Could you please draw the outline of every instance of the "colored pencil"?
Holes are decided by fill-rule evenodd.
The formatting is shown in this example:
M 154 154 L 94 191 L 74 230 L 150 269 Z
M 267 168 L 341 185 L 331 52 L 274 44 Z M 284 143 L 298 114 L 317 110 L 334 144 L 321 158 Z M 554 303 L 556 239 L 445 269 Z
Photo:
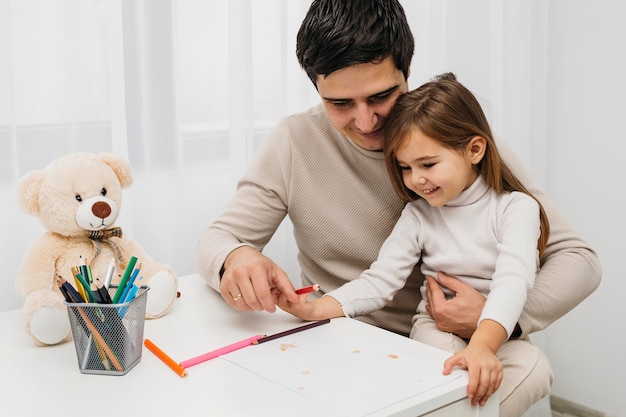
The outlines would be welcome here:
M 142 266 L 141 262 L 133 271 L 127 282 L 123 291 L 118 301 L 118 303 L 123 303 L 126 301 L 128 293 L 132 287 L 134 282 L 136 278 L 139 273 Z
M 137 258 L 132 255 L 126 269 L 117 289 L 112 300 L 114 304 L 118 302 L 123 292 L 129 278 L 134 268 Z
M 257 335 L 226 346 L 206 353 L 186 360 L 181 362 L 180 361 L 180 365 L 186 368 L 209 360 L 225 354 L 251 345 L 264 336 L 265 335 Z
M 96 339 L 95 344 L 102 363 L 106 370 L 110 370 L 110 363 L 107 358 L 107 354 L 117 364 L 116 367 L 121 372 L 121 366 L 111 350 L 109 349 L 104 340 L 98 332 L 99 339 L 94 333 L 98 331 L 79 306 L 75 309 L 80 313 L 83 320 L 81 324 L 86 334 L 91 332 Z M 82 303 L 86 301 L 81 298 L 81 295 L 74 289 L 70 283 L 65 280 L 62 276 L 58 275 L 56 281 L 60 288 L 65 298 L 68 303 Z M 105 343 L 106 349 L 107 350 L 100 344 Z
M 87 264 L 86 260 L 81 254 L 79 257 L 79 263 L 78 268 L 81 274 L 88 284 L 92 284 L 93 280 L 91 269 L 89 264 Z
M 93 283 L 93 278 L 92 271 L 90 265 L 86 264 L 84 268 L 86 273 L 86 277 L 85 278 L 90 285 Z
M 187 377 L 187 373 L 185 369 L 180 365 L 176 363 L 173 359 L 166 354 L 151 341 L 148 339 L 144 339 L 144 345 L 162 361 L 172 369 L 175 373 L 181 377 Z
M 58 275 L 56 279 L 57 283 L 60 287 L 65 298 L 67 302 L 73 303 L 77 302 L 78 303 L 82 303 L 87 302 L 82 297 L 82 296 L 70 283 L 65 280 L 62 276 Z
M 82 316 L 82 321 L 78 321 L 82 327 L 85 334 L 91 333 L 94 338 L 96 339 L 94 343 L 96 347 L 99 356 L 104 367 L 108 371 L 111 369 L 110 362 L 107 356 L 109 357 L 118 371 L 122 371 L 123 369 L 116 356 L 108 346 L 93 323 L 80 307 L 75 307 L 75 310 Z M 70 283 L 65 280 L 62 276 L 58 275 L 55 279 L 68 303 L 84 303 L 85 301 L 79 293 L 74 289 Z
M 302 294 L 314 292 L 319 291 L 320 287 L 320 285 L 319 284 L 316 284 L 308 286 L 298 289 L 295 290 L 296 294 Z
M 100 283 L 99 279 L 96 279 L 97 283 L 96 282 L 97 292 L 101 298 L 103 303 L 108 304 L 112 304 L 112 300 L 109 293 L 107 289 L 104 285 L 99 285 Z
M 117 371 L 124 371 L 122 366 L 115 355 L 111 350 L 98 330 L 86 314 L 81 307 L 76 307 L 76 311 L 80 314 L 85 324 L 88 328 L 91 333 L 96 340 L 96 345 L 100 347 L 105 353 L 105 358 L 101 357 L 103 364 L 107 356 L 113 364 Z M 79 302 L 79 300 L 71 300 L 75 303 Z
M 79 275 L 79 270 L 78 266 L 72 266 L 71 270 L 75 281 L 77 291 L 78 291 L 84 301 L 87 302 L 88 298 L 84 288 L 77 277 L 78 273 Z
M 96 300 L 90 288 L 90 285 L 80 273 L 75 276 L 75 277 L 81 283 L 85 290 L 85 292 L 87 296 L 87 301 L 91 303 L 95 303 L 97 301 Z
M 100 344 L 101 343 L 96 342 L 95 345 L 103 365 L 106 370 L 110 372 L 111 368 L 109 361 L 106 356 L 104 350 Z
M 112 279 L 115 267 L 115 260 L 111 257 L 106 273 L 104 281 L 104 285 L 107 290 L 109 289 Z
M 138 280 L 136 280 L 128 292 L 128 293 L 124 299 L 125 300 L 120 300 L 121 303 L 124 303 L 132 301 L 140 291 L 143 279 L 142 275 Z
M 292 329 L 278 333 L 258 339 L 254 344 L 258 344 L 262 343 L 279 338 L 299 332 L 313 328 L 330 322 L 330 319 L 327 319 L 314 322 Z

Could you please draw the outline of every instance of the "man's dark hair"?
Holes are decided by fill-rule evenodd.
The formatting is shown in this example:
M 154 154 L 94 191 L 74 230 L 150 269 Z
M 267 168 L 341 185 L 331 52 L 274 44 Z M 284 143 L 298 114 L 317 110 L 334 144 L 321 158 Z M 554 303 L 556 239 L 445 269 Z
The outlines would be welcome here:
M 391 56 L 397 68 L 402 71 L 407 80 L 410 65 L 414 50 L 414 40 L 403 9 L 397 0 L 314 0 L 309 9 L 302 23 L 297 36 L 296 55 L 301 66 L 315 85 L 318 75 L 327 76 L 337 70 L 357 64 L 379 62 Z

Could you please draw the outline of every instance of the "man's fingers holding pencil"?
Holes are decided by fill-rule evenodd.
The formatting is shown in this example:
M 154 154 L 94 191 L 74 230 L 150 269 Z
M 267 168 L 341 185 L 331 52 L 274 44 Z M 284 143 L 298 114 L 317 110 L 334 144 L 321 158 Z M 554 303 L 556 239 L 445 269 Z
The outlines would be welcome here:
M 295 290 L 295 293 L 300 295 L 301 294 L 305 294 L 313 292 L 319 291 L 320 287 L 320 285 L 318 284 L 313 284 L 315 285 L 311 285 Z

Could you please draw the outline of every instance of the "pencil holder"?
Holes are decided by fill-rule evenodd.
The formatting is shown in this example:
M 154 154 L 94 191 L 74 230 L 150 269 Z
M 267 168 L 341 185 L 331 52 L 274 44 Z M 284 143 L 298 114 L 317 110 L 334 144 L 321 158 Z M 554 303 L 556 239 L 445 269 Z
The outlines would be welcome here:
M 148 286 L 142 286 L 135 298 L 128 302 L 116 304 L 84 303 L 66 303 L 80 372 L 88 374 L 117 375 L 123 375 L 130 371 L 141 359 L 143 342 L 143 337 Z M 108 293 L 114 293 L 116 287 L 112 286 Z

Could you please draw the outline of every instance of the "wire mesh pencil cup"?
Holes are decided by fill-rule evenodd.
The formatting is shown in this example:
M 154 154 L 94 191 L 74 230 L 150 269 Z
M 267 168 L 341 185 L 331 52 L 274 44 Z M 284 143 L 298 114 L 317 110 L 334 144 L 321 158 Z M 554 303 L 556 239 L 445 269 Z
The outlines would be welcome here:
M 148 286 L 142 286 L 135 298 L 128 302 L 115 304 L 87 303 L 72 303 L 66 302 L 80 372 L 88 374 L 117 375 L 123 375 L 130 371 L 141 359 L 143 342 L 143 337 Z M 112 286 L 108 289 L 112 297 L 115 292 L 116 287 Z

